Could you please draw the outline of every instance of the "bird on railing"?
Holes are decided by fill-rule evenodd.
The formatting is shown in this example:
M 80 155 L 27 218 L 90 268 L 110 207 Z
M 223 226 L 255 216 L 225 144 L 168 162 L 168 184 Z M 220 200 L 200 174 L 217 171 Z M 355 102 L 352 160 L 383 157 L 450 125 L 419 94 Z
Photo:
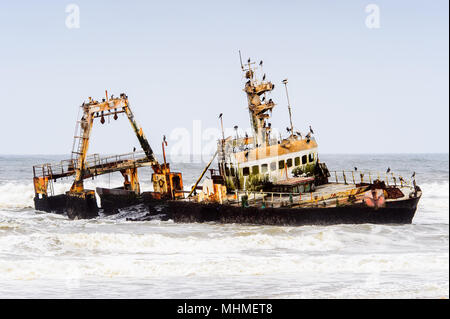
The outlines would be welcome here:
M 389 168 L 388 166 L 386 173 L 392 172 L 391 171 L 390 166 Z

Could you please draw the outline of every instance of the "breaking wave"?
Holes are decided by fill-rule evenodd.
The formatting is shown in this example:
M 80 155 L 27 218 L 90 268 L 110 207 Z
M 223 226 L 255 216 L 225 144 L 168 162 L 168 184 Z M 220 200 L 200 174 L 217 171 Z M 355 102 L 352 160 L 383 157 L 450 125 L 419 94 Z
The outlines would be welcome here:
M 346 243 L 353 238 L 345 238 L 331 229 L 323 232 L 297 233 L 290 235 L 288 230 L 281 235 L 272 235 L 257 233 L 241 236 L 208 236 L 204 238 L 197 236 L 182 237 L 157 234 L 71 233 L 19 235 L 0 237 L 0 245 L 7 251 L 21 251 L 22 258 L 4 259 L 0 264 L 0 278 L 9 279 L 65 278 L 75 268 L 81 276 L 122 277 L 132 276 L 142 278 L 162 276 L 254 275 L 259 275 L 303 273 L 364 272 L 375 272 L 392 271 L 401 273 L 411 271 L 448 271 L 448 252 L 435 253 L 423 251 L 404 252 L 399 255 L 374 251 L 349 255 L 345 250 Z
M 0 208 L 12 209 L 29 208 L 34 208 L 34 188 L 33 183 L 15 182 L 8 182 L 6 183 L 0 184 Z M 54 194 L 62 194 L 69 190 L 72 184 L 71 182 L 59 182 L 54 184 Z M 97 183 L 90 181 L 85 181 L 85 187 L 88 189 L 95 189 Z M 151 184 L 141 183 L 141 187 L 145 190 L 149 190 L 152 188 Z M 113 188 L 121 185 L 116 182 Z
M 34 207 L 33 199 L 34 195 L 34 188 L 32 183 L 12 182 L 8 182 L 0 185 L 0 208 L 30 208 Z M 419 209 L 435 212 L 441 212 L 449 209 L 449 181 L 439 183 L 427 183 L 420 185 L 423 191 L 423 196 L 419 204 Z M 65 182 L 61 183 L 55 183 L 54 186 L 55 194 L 60 194 L 70 189 L 71 183 L 69 182 Z M 86 181 L 86 188 L 95 189 L 96 186 L 95 181 Z M 141 188 L 144 190 L 150 190 L 152 187 L 150 183 L 141 183 Z

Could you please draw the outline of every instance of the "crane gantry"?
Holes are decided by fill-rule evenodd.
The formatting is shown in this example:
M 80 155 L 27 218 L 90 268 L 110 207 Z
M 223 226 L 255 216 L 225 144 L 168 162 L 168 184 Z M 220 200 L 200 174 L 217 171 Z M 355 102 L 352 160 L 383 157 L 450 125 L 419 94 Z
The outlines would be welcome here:
M 105 98 L 100 102 L 89 97 L 88 102 L 84 102 L 81 106 L 82 115 L 76 126 L 71 159 L 52 164 L 48 163 L 33 166 L 35 195 L 35 204 L 37 209 L 48 211 L 58 211 L 65 210 L 75 218 L 81 212 L 84 218 L 87 211 L 89 215 L 96 216 L 98 211 L 95 199 L 95 190 L 84 189 L 84 179 L 120 171 L 124 179 L 124 184 L 120 189 L 125 192 L 119 193 L 125 196 L 132 193 L 138 197 L 141 193 L 137 169 L 141 167 L 151 166 L 154 172 L 152 176 L 153 188 L 153 198 L 179 198 L 184 196 L 181 173 L 171 172 L 169 164 L 164 160 L 164 165 L 159 163 L 145 135 L 141 126 L 137 123 L 131 110 L 127 94 L 121 93 L 119 97 L 108 97 L 107 90 Z M 115 121 L 121 113 L 126 115 L 140 144 L 142 151 L 113 156 L 101 157 L 97 154 L 88 155 L 88 151 L 92 129 L 96 118 L 103 125 L 106 117 L 113 117 Z M 69 191 L 62 195 L 54 195 L 53 182 L 74 175 L 74 180 Z

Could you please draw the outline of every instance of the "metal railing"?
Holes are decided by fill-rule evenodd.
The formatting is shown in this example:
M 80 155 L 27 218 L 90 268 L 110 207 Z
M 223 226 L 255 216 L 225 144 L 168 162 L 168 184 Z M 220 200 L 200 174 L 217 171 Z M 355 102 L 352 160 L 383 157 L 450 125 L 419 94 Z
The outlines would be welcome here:
M 379 172 L 367 171 L 347 171 L 344 170 L 340 171 L 330 171 L 330 176 L 331 182 L 348 185 L 351 184 L 362 184 L 366 183 L 370 184 L 377 180 L 384 181 L 387 186 L 401 186 L 399 187 L 409 186 L 413 185 L 413 179 L 406 179 L 400 175 L 391 172 L 389 173 L 384 172 L 384 173 Z
M 132 161 L 139 163 L 144 163 L 149 161 L 144 151 L 139 151 L 137 152 L 133 152 L 117 155 L 113 155 L 102 157 L 98 154 L 91 154 L 86 157 L 85 164 L 86 169 L 100 169 L 110 167 L 122 162 Z M 69 176 L 74 174 L 76 169 L 78 166 L 78 161 L 72 159 L 64 160 L 58 162 L 41 164 L 33 166 L 33 171 L 34 177 L 47 177 L 51 179 Z
M 132 152 L 118 155 L 114 155 L 103 157 L 98 156 L 98 154 L 95 154 L 89 157 L 87 157 L 85 163 L 86 169 L 93 168 L 102 168 L 117 164 L 123 162 L 130 161 L 139 162 L 143 162 L 148 161 L 147 157 L 144 151 L 137 152 Z
M 325 191 L 316 191 L 303 193 L 297 192 L 270 192 L 243 190 L 234 190 L 234 199 L 228 196 L 221 201 L 227 204 L 241 204 L 243 195 L 247 196 L 247 204 L 257 204 L 272 205 L 276 204 L 292 206 L 308 204 L 313 204 L 326 203 L 330 201 L 335 201 L 341 199 L 348 199 L 350 195 L 358 196 L 364 192 L 367 184 L 371 184 L 376 180 L 384 181 L 387 186 L 391 186 L 414 189 L 414 185 L 413 180 L 407 181 L 402 176 L 391 173 L 383 173 L 368 171 L 330 171 L 330 177 L 335 179 L 334 183 L 344 185 L 349 185 L 349 188 L 336 189 Z M 191 197 L 187 200 L 191 201 Z
M 355 188 L 344 191 L 312 192 L 303 193 L 275 192 L 240 191 L 234 191 L 236 200 L 228 201 L 231 203 L 240 204 L 242 201 L 242 195 L 246 195 L 248 204 L 252 203 L 254 204 L 259 203 L 267 205 L 280 204 L 280 206 L 287 205 L 300 205 L 304 204 L 317 203 L 320 201 L 325 201 L 342 198 L 347 198 L 351 192 L 358 193 L 362 188 Z

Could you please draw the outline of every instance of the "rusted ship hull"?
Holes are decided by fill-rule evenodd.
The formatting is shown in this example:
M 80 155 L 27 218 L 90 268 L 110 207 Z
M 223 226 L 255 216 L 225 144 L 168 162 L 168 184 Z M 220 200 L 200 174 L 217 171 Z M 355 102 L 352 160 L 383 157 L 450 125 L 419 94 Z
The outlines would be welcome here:
M 130 220 L 138 221 L 146 220 L 155 215 L 164 215 L 165 220 L 170 219 L 178 223 L 200 223 L 207 222 L 289 226 L 347 224 L 361 224 L 365 223 L 380 224 L 411 224 L 414 217 L 421 196 L 400 200 L 386 202 L 385 207 L 376 208 L 368 207 L 363 204 L 358 204 L 333 207 L 269 207 L 263 208 L 254 206 L 244 207 L 229 204 L 209 203 L 201 203 L 178 200 L 163 200 L 145 199 L 141 197 L 131 197 L 129 193 L 116 194 L 118 190 L 108 190 L 104 189 L 99 194 L 101 199 L 103 212 L 109 214 L 117 213 L 118 209 L 128 207 L 135 204 L 144 203 L 149 207 L 149 213 L 142 217 Z M 77 203 L 73 203 L 74 198 L 67 195 L 61 195 L 43 199 L 35 199 L 36 210 L 57 213 L 67 213 L 70 218 L 93 218 L 98 216 L 98 209 L 94 199 Z M 77 207 L 77 216 L 73 216 L 70 207 Z
M 164 202 L 154 201 L 149 203 L 150 211 L 149 215 L 164 214 L 175 222 L 180 223 L 191 223 L 195 222 L 200 223 L 207 222 L 230 223 L 261 225 L 295 226 L 314 225 L 353 224 L 361 224 L 365 223 L 380 224 L 411 224 L 415 214 L 420 197 L 385 203 L 385 207 L 376 209 L 359 204 L 350 206 L 332 207 L 294 208 L 289 207 L 277 208 L 240 207 L 232 205 L 211 203 L 212 204 L 204 204 L 192 202 L 178 201 L 170 201 Z M 138 220 L 144 220 L 147 216 Z
M 95 196 L 89 196 L 82 198 L 76 196 L 72 196 L 65 194 L 59 194 L 61 195 L 50 196 L 41 198 L 35 197 L 34 200 L 36 210 L 51 213 L 62 214 L 66 214 L 71 219 L 87 219 L 94 218 L 98 217 L 99 208 L 98 208 Z
M 114 214 L 118 212 L 118 209 L 131 206 L 139 203 L 140 196 L 137 196 L 135 192 L 126 190 L 120 188 L 116 189 L 100 188 L 99 187 L 95 189 L 100 198 L 101 202 L 101 208 L 103 209 L 103 213 L 108 214 Z

